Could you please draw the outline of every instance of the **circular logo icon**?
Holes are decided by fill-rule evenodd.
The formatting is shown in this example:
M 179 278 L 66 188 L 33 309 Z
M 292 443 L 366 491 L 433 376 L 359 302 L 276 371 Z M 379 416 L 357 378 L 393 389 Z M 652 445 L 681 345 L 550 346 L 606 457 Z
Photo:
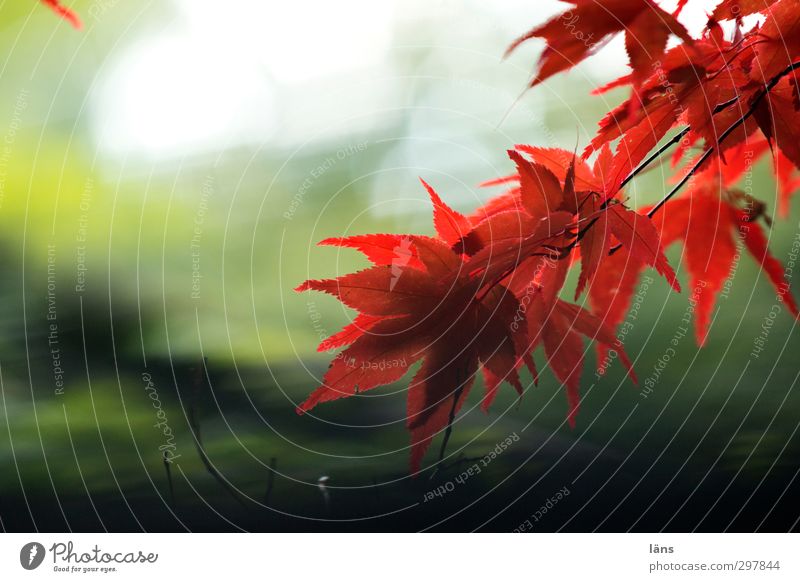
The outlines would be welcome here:
M 46 554 L 44 546 L 37 542 L 29 542 L 23 546 L 20 552 L 20 562 L 23 568 L 27 570 L 33 570 L 40 566 L 44 559 Z

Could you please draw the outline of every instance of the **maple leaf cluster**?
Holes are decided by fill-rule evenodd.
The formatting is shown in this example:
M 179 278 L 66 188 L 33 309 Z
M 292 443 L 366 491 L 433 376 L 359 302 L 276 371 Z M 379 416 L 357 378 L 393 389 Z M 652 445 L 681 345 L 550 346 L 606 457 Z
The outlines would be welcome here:
M 714 305 L 738 258 L 740 243 L 760 266 L 788 310 L 797 318 L 798 311 L 780 262 L 769 253 L 767 229 L 771 224 L 766 205 L 735 186 L 761 156 L 771 155 L 780 194 L 778 212 L 785 217 L 792 195 L 800 184 L 800 84 L 794 70 L 800 67 L 800 0 L 724 0 L 715 4 L 700 38 L 691 37 L 678 19 L 688 0 L 681 0 L 671 14 L 651 0 L 571 0 L 569 9 L 520 37 L 508 50 L 537 37 L 547 42 L 530 87 L 575 66 L 612 37 L 623 32 L 631 72 L 596 91 L 630 85 L 630 96 L 601 120 L 597 133 L 580 156 L 563 149 L 518 145 L 507 152 L 515 172 L 483 184 L 506 189 L 467 217 L 446 205 L 432 187 L 424 182 L 433 206 L 434 236 L 380 234 L 328 239 L 320 244 L 357 249 L 373 264 L 367 269 L 333 279 L 307 281 L 296 289 L 327 292 L 358 312 L 351 325 L 321 343 L 320 351 L 344 348 L 332 362 L 320 385 L 297 409 L 302 414 L 322 402 L 344 398 L 399 380 L 420 361 L 408 390 L 407 427 L 411 434 L 411 470 L 416 473 L 434 437 L 444 430 L 445 440 L 478 372 L 483 376 L 483 408 L 487 410 L 503 381 L 522 394 L 521 368 L 526 367 L 538 382 L 534 353 L 541 345 L 548 365 L 567 393 L 567 420 L 573 426 L 579 408 L 585 337 L 597 342 L 600 360 L 613 349 L 635 383 L 636 377 L 615 330 L 624 318 L 642 271 L 653 267 L 676 292 L 680 286 L 663 250 L 681 240 L 695 302 L 695 329 L 698 346 L 706 341 Z M 636 210 L 627 207 L 624 187 L 635 177 L 672 148 L 675 185 L 656 206 Z M 567 272 L 580 263 L 574 301 L 586 292 L 589 309 L 562 298 Z M 748 29 L 744 24 L 745 16 L 759 15 Z M 668 49 L 671 35 L 679 42 Z

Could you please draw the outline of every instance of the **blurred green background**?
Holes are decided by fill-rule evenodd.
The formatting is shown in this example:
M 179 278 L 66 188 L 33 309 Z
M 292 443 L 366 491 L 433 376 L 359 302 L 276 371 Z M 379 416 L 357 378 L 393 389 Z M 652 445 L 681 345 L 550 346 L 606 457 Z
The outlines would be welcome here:
M 2 60 L 0 91 L 0 320 L 0 524 L 5 530 L 327 530 L 486 529 L 511 531 L 565 486 L 572 492 L 535 525 L 535 530 L 788 529 L 797 527 L 798 373 L 795 323 L 781 310 L 758 357 L 750 354 L 776 299 L 750 257 L 743 257 L 719 305 L 707 346 L 698 351 L 691 336 L 681 339 L 669 366 L 655 372 L 689 305 L 661 280 L 650 286 L 625 341 L 641 379 L 655 382 L 646 396 L 614 365 L 605 377 L 594 378 L 594 350 L 588 344 L 582 407 L 576 430 L 566 428 L 564 393 L 549 373 L 519 401 L 507 385 L 488 416 L 477 410 L 477 389 L 455 425 L 447 468 L 412 480 L 407 476 L 408 440 L 404 429 L 405 383 L 318 408 L 299 418 L 293 408 L 316 386 L 329 358 L 314 351 L 318 341 L 347 323 L 352 314 L 329 297 L 292 292 L 300 281 L 348 272 L 366 265 L 356 253 L 313 246 L 325 237 L 374 232 L 432 232 L 429 203 L 416 177 L 423 176 L 453 206 L 467 213 L 492 194 L 476 184 L 511 171 L 504 151 L 518 142 L 571 149 L 586 144 L 598 120 L 624 93 L 590 97 L 588 91 L 623 72 L 624 50 L 618 41 L 574 71 L 520 96 L 539 47 L 531 45 L 502 63 L 499 57 L 511 39 L 559 8 L 556 2 L 389 2 L 302 3 L 73 1 L 86 26 L 75 32 L 34 1 L 0 5 Z M 639 179 L 629 192 L 635 204 L 654 202 L 663 194 L 670 170 L 665 166 Z M 771 244 L 777 258 L 787 261 L 800 216 L 776 221 Z M 511 434 L 520 439 L 464 483 L 450 484 Z M 757 166 L 753 194 L 775 208 L 775 186 L 766 163 Z M 673 266 L 681 264 L 680 246 L 668 253 Z M 424 501 L 440 486 L 447 494 Z

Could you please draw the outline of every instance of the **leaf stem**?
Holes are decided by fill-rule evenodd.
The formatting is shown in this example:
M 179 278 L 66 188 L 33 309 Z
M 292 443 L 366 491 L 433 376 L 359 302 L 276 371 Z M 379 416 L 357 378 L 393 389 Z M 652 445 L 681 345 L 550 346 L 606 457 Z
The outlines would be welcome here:
M 453 402 L 450 410 L 448 422 L 442 441 L 436 466 L 430 478 L 434 479 L 445 456 L 446 448 L 452 433 L 452 429 L 455 418 L 458 402 L 465 389 L 467 379 L 462 379 L 462 375 L 460 368 L 457 373 L 456 381 L 458 385 L 453 394 Z

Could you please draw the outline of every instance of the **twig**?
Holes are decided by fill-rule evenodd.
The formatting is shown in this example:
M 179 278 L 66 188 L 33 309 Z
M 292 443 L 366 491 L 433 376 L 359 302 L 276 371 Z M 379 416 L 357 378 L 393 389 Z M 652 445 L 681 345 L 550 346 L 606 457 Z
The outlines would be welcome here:
M 688 182 L 701 166 L 710 156 L 714 152 L 714 147 L 712 146 L 705 151 L 689 172 L 673 187 L 671 191 L 666 194 L 647 214 L 648 218 L 652 218 L 658 210 L 662 207 Z
M 238 502 L 244 507 L 248 507 L 238 494 L 234 488 L 230 486 L 211 462 L 204 450 L 200 428 L 195 415 L 194 403 L 190 401 L 188 413 L 188 419 L 196 450 L 201 461 L 210 475 Z M 196 374 L 194 387 L 196 396 L 202 383 L 203 374 L 208 358 L 204 358 Z
M 453 394 L 453 401 L 449 415 L 448 423 L 444 434 L 436 466 L 430 478 L 433 479 L 439 471 L 439 467 L 443 460 L 445 455 L 447 445 L 451 436 L 453 425 L 455 418 L 458 402 L 463 392 L 466 385 L 466 380 L 462 380 L 462 375 L 459 370 L 457 377 L 458 386 Z
M 664 152 L 677 143 L 689 132 L 691 128 L 687 126 L 659 148 L 642 162 L 623 179 L 619 187 L 621 189 L 655 160 L 659 158 Z
M 455 391 L 453 397 L 453 401 L 449 415 L 448 423 L 441 445 L 437 464 L 441 462 L 444 459 L 446 448 L 452 432 L 452 428 L 455 417 L 458 400 L 463 392 L 464 386 L 460 384 Z
M 170 496 L 170 504 L 172 509 L 175 510 L 175 498 L 173 481 L 170 466 L 170 462 L 167 457 L 165 450 L 162 459 L 166 474 L 167 478 Z

